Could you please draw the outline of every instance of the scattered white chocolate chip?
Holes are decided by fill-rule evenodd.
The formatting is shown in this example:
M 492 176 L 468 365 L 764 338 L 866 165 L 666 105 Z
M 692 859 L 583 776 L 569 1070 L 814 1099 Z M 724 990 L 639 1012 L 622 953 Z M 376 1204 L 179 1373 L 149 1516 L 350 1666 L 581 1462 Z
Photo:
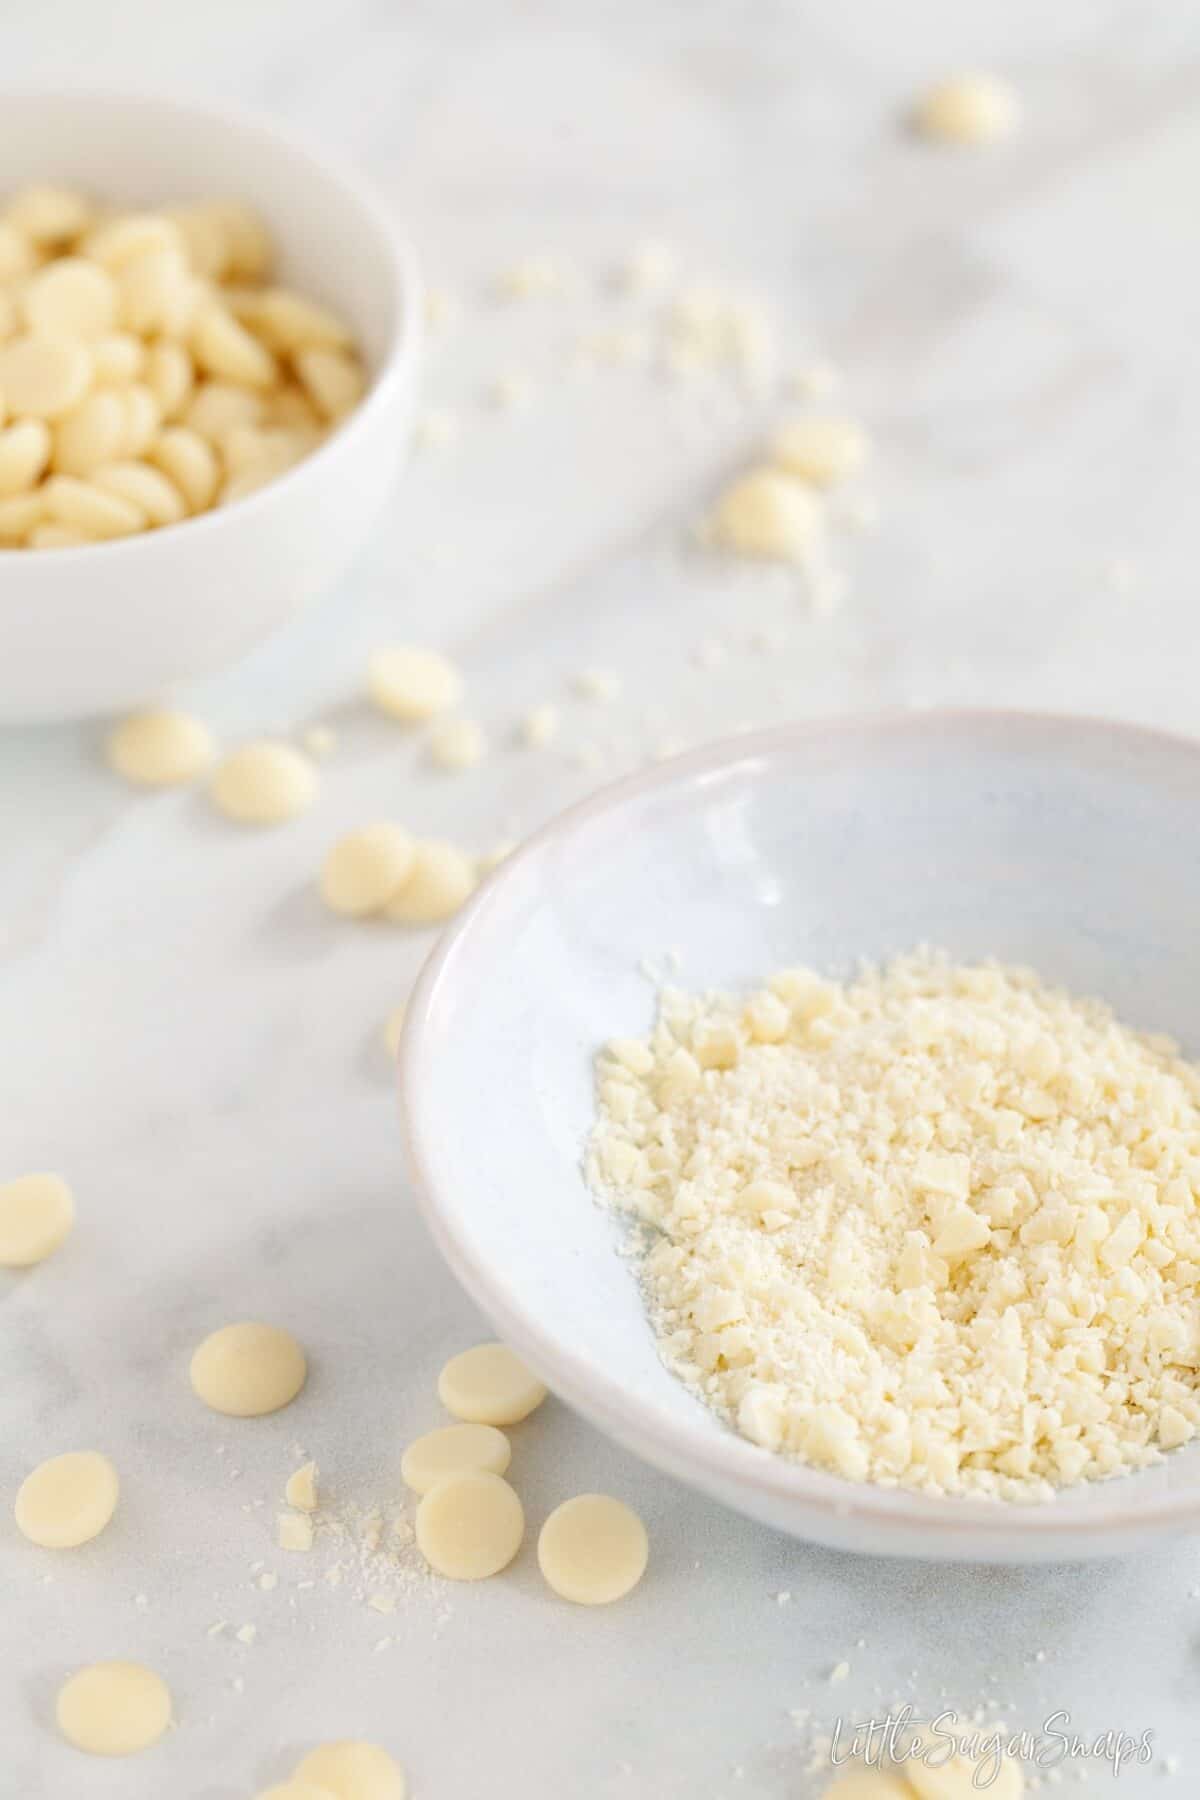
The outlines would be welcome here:
M 199 1398 L 213 1410 L 235 1417 L 248 1417 L 269 1414 L 289 1404 L 304 1386 L 307 1370 L 304 1352 L 292 1334 L 280 1327 L 259 1322 L 240 1322 L 216 1330 L 199 1345 L 193 1355 L 190 1368 L 191 1385 Z
M 416 926 L 440 923 L 456 913 L 473 891 L 476 884 L 475 872 L 470 858 L 454 845 L 438 840 L 419 840 L 414 846 L 414 863 L 410 875 L 385 906 L 386 917 L 396 922 Z
M 559 711 L 553 704 L 546 702 L 531 707 L 520 721 L 518 732 L 520 742 L 529 748 L 544 748 L 554 740 L 559 728 Z
M 218 768 L 210 791 L 216 807 L 228 818 L 244 824 L 269 825 L 283 822 L 306 810 L 314 801 L 317 789 L 316 774 L 309 760 L 293 747 L 283 742 L 263 741 L 247 745 L 230 754 Z
M 94 1755 L 121 1756 L 138 1753 L 156 1742 L 165 1732 L 171 1719 L 171 1696 L 163 1680 L 154 1671 L 136 1664 L 110 1660 L 82 1668 L 64 1684 L 57 1695 L 56 1720 L 63 1735 L 74 1747 Z
M 642 1520 L 623 1502 L 602 1494 L 582 1494 L 559 1505 L 546 1519 L 539 1536 L 537 1550 L 540 1569 L 548 1585 L 560 1596 L 580 1604 L 595 1605 L 611 1603 L 629 1593 L 643 1577 L 648 1557 L 648 1539 Z
M 345 1740 L 320 1745 L 303 1758 L 295 1772 L 296 1778 L 314 1784 L 331 1795 L 333 1800 L 406 1800 L 407 1786 L 403 1772 L 392 1757 L 381 1747 L 370 1742 Z
M 1000 78 L 984 73 L 965 73 L 947 79 L 930 88 L 920 98 L 913 109 L 912 122 L 918 133 L 928 139 L 964 146 L 974 146 L 994 141 L 1011 133 L 1019 120 L 1019 102 L 1012 87 Z
M 773 435 L 769 448 L 772 462 L 789 473 L 819 487 L 829 487 L 857 475 L 866 462 L 870 444 L 861 427 L 848 418 L 829 415 L 786 421 Z
M 368 691 L 375 706 L 392 717 L 408 722 L 424 721 L 454 706 L 462 696 L 462 676 L 449 660 L 435 651 L 408 646 L 397 646 L 379 650 L 371 658 L 368 670 Z
M 313 1461 L 308 1461 L 292 1473 L 285 1486 L 285 1498 L 289 1505 L 305 1512 L 314 1512 L 317 1505 L 317 1464 Z
M 118 1500 L 119 1484 L 116 1470 L 107 1457 L 95 1452 L 68 1452 L 41 1463 L 24 1480 L 15 1499 L 14 1515 L 19 1529 L 31 1542 L 47 1548 L 77 1547 L 95 1538 L 111 1520 Z
M 458 1354 L 443 1367 L 438 1379 L 438 1394 L 444 1406 L 459 1419 L 470 1422 L 500 1426 L 518 1423 L 540 1406 L 546 1397 L 547 1389 L 506 1345 L 498 1342 L 486 1342 Z
M 598 668 L 588 668 L 578 672 L 573 678 L 572 685 L 576 694 L 583 698 L 600 703 L 608 703 L 618 698 L 621 692 L 621 682 L 619 676 L 609 670 Z
M 416 1512 L 416 1544 L 434 1571 L 455 1580 L 487 1579 L 508 1565 L 519 1549 L 524 1532 L 524 1512 L 516 1492 L 498 1475 L 473 1469 L 441 1479 L 422 1498 Z
M 708 522 L 714 543 L 738 556 L 794 563 L 804 562 L 821 532 L 822 506 L 807 484 L 767 464 L 745 473 L 729 486 L 719 498 Z
M 447 772 L 460 772 L 475 766 L 482 760 L 486 749 L 486 740 L 481 726 L 474 719 L 454 717 L 437 720 L 430 729 L 428 748 L 430 757 L 435 766 Z
M 326 906 L 341 915 L 359 918 L 378 913 L 412 873 L 414 862 L 414 846 L 411 838 L 400 826 L 385 822 L 361 828 L 340 839 L 327 856 L 321 871 L 320 890 Z
M 166 787 L 192 781 L 208 766 L 213 756 L 213 741 L 207 726 L 193 716 L 169 709 L 151 709 L 128 717 L 112 729 L 106 743 L 106 754 L 110 766 L 126 780 L 139 786 Z
M 435 1430 L 414 1441 L 404 1451 L 401 1463 L 401 1478 L 415 1493 L 424 1494 L 438 1481 L 449 1475 L 473 1469 L 504 1476 L 511 1459 L 511 1445 L 502 1432 L 493 1426 L 475 1423 L 462 1423 Z
M 62 1177 L 53 1173 L 37 1172 L 0 1183 L 0 1267 L 27 1268 L 41 1262 L 61 1246 L 72 1229 L 75 1216 L 74 1200 L 70 1188 Z

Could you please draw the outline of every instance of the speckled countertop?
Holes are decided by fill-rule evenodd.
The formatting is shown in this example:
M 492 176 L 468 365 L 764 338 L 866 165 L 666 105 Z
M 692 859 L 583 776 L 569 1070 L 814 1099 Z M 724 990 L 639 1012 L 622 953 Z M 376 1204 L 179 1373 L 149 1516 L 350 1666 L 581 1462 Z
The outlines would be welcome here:
M 57 1164 L 74 1180 L 81 1222 L 67 1249 L 29 1280 L 0 1282 L 0 1494 L 41 1454 L 90 1442 L 114 1455 L 126 1487 L 117 1523 L 78 1557 L 45 1563 L 0 1523 L 0 1793 L 15 1800 L 237 1800 L 280 1778 L 314 1736 L 373 1735 L 408 1765 L 415 1796 L 805 1797 L 810 1723 L 862 1718 L 893 1697 L 927 1710 L 992 1701 L 1015 1727 L 1068 1707 L 1082 1730 L 1155 1731 L 1156 1766 L 1087 1774 L 1088 1789 L 1137 1798 L 1195 1784 L 1200 1551 L 1187 1545 L 1111 1566 L 1033 1572 L 943 1569 L 861 1561 L 796 1545 L 717 1510 L 631 1462 L 552 1402 L 520 1438 L 521 1479 L 533 1512 L 570 1487 L 608 1487 L 642 1508 L 654 1539 L 652 1574 L 626 1606 L 584 1617 L 550 1602 L 528 1554 L 509 1577 L 474 1590 L 368 1567 L 326 1537 L 308 1559 L 272 1547 L 275 1503 L 302 1446 L 347 1506 L 394 1505 L 399 1446 L 436 1417 L 434 1372 L 481 1327 L 436 1260 L 407 1194 L 379 1022 L 411 984 L 423 942 L 331 926 L 311 894 L 312 869 L 338 830 L 387 812 L 484 849 L 677 739 L 851 708 L 951 701 L 1098 711 L 1191 730 L 1195 722 L 1198 419 L 1196 167 L 1200 146 L 1200 21 L 1180 4 L 805 4 L 411 5 L 321 0 L 173 7 L 52 0 L 4 17 L 5 78 L 111 80 L 253 103 L 347 151 L 371 172 L 462 312 L 430 356 L 428 402 L 458 415 L 458 444 L 418 460 L 377 540 L 339 592 L 240 668 L 187 696 L 225 738 L 333 717 L 341 732 L 315 811 L 281 832 L 248 837 L 218 823 L 198 795 L 134 798 L 104 773 L 90 728 L 11 733 L 0 745 L 0 1086 L 4 1172 Z M 574 370 L 571 344 L 618 315 L 603 275 L 646 236 L 676 244 L 690 273 L 767 297 L 788 368 L 828 356 L 875 441 L 876 529 L 837 534 L 846 600 L 817 617 L 787 583 L 736 578 L 679 548 L 708 493 L 754 441 L 775 403 L 724 380 L 670 384 L 641 369 Z M 411 634 L 451 648 L 497 748 L 479 771 L 446 778 L 355 704 L 369 649 Z M 211 1325 L 249 1313 L 290 1322 L 311 1350 L 313 1378 L 297 1406 L 250 1429 L 202 1415 L 185 1388 L 188 1349 Z M 55 1741 L 51 1697 L 68 1666 L 108 1655 L 155 1663 L 175 1691 L 179 1727 L 160 1749 L 123 1766 L 87 1762 Z M 1011 145 L 980 157 L 930 153 L 897 131 L 897 112 L 930 74 L 969 63 L 998 67 L 1021 87 L 1028 123 Z M 570 257 L 584 277 L 577 299 L 497 308 L 483 292 L 497 266 L 542 248 Z M 507 741 L 520 711 L 549 698 L 564 708 L 559 743 L 536 755 Z M 622 699 L 590 708 L 566 690 L 589 663 L 620 672 Z M 506 369 L 529 378 L 528 408 L 489 413 L 479 389 Z

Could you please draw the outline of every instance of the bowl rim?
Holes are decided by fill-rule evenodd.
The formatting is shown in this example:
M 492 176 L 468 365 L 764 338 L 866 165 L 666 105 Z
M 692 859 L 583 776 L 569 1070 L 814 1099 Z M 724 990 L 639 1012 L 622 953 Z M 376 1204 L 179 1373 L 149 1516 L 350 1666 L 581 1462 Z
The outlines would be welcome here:
M 880 1529 L 888 1535 L 883 1550 L 946 1560 L 1074 1559 L 1103 1553 L 1200 1522 L 1200 1491 L 1143 1495 L 1134 1470 L 1105 1485 L 1131 1496 L 1126 1506 L 1091 1517 L 1065 1517 L 1055 1501 L 1075 1491 L 1064 1487 L 1049 1501 L 1031 1505 L 988 1499 L 926 1496 L 915 1490 L 848 1481 L 803 1462 L 772 1455 L 727 1430 L 701 1442 L 687 1426 L 653 1412 L 508 1299 L 503 1282 L 439 1205 L 436 1163 L 425 1115 L 426 1057 L 424 1040 L 461 952 L 482 916 L 504 899 L 510 871 L 533 862 L 589 821 L 674 783 L 730 772 L 736 765 L 820 740 L 912 738 L 968 728 L 1057 739 L 1104 738 L 1185 758 L 1200 778 L 1200 738 L 1091 714 L 1060 714 L 1019 709 L 952 707 L 866 711 L 807 720 L 715 740 L 613 782 L 565 809 L 530 835 L 484 882 L 444 933 L 423 966 L 408 1004 L 397 1064 L 400 1115 L 418 1205 L 435 1243 L 457 1280 L 505 1338 L 570 1406 L 648 1463 L 732 1505 L 735 1492 L 747 1496 L 743 1509 L 765 1517 L 767 1508 L 801 1507 L 837 1542 L 851 1527 Z M 927 1511 L 913 1512 L 912 1501 L 926 1502 Z
M 359 172 L 349 159 L 314 145 L 308 138 L 251 107 L 199 100 L 154 90 L 78 84 L 52 88 L 0 83 L 0 108 L 13 104 L 62 104 L 74 101 L 125 109 L 136 107 L 187 116 L 218 128 L 226 125 L 279 150 L 339 185 L 348 201 L 357 207 L 386 252 L 393 292 L 388 338 L 364 398 L 344 417 L 312 452 L 250 493 L 224 507 L 214 507 L 164 526 L 100 542 L 38 550 L 37 567 L 51 556 L 59 567 L 69 559 L 89 561 L 100 552 L 111 562 L 119 554 L 130 560 L 159 553 L 164 540 L 177 543 L 181 532 L 217 531 L 231 517 L 243 519 L 250 508 L 264 509 L 311 472 L 318 470 L 389 403 L 396 389 L 414 377 L 423 339 L 423 283 L 416 251 L 395 223 L 370 179 Z M 30 566 L 31 553 L 21 546 L 0 546 L 0 567 Z

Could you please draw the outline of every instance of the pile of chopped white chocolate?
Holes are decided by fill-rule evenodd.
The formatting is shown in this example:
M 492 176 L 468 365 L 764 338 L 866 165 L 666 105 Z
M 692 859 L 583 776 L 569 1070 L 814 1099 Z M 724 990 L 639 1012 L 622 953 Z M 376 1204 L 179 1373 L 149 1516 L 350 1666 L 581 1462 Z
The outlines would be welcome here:
M 364 395 L 365 374 L 346 325 L 323 305 L 270 281 L 274 250 L 264 224 L 250 208 L 236 201 L 212 201 L 147 212 L 115 211 L 73 190 L 39 186 L 13 196 L 0 213 L 0 547 L 61 548 L 130 536 L 244 497 L 309 454 Z
M 959 965 L 921 952 L 840 985 L 805 969 L 783 970 L 749 1000 L 666 991 L 650 1038 L 610 1042 L 598 1059 L 599 1117 L 587 1160 L 593 1186 L 655 1230 L 640 1266 L 664 1361 L 752 1441 L 860 1481 L 1021 1500 L 1047 1498 L 1058 1485 L 1138 1468 L 1191 1438 L 1200 1422 L 1200 1218 L 1200 1069 L 1180 1059 L 1174 1043 L 1121 1027 L 1103 1004 L 1044 987 L 1029 970 Z

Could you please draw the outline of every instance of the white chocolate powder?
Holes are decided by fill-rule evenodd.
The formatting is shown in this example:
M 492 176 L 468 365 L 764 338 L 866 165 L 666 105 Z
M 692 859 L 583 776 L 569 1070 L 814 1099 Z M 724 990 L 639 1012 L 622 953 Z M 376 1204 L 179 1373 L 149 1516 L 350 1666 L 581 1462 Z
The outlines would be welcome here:
M 1139 1468 L 1192 1437 L 1199 1422 L 1200 1072 L 1168 1040 L 1127 1030 L 1102 1003 L 1047 988 L 1028 970 L 956 965 L 924 951 L 839 985 L 806 970 L 784 970 L 749 1000 L 666 991 L 650 1038 L 610 1043 L 598 1058 L 599 1118 L 587 1159 L 596 1190 L 655 1230 L 640 1267 L 663 1360 L 745 1436 L 768 1448 L 858 1479 L 948 1493 L 1042 1500 L 1059 1485 Z

